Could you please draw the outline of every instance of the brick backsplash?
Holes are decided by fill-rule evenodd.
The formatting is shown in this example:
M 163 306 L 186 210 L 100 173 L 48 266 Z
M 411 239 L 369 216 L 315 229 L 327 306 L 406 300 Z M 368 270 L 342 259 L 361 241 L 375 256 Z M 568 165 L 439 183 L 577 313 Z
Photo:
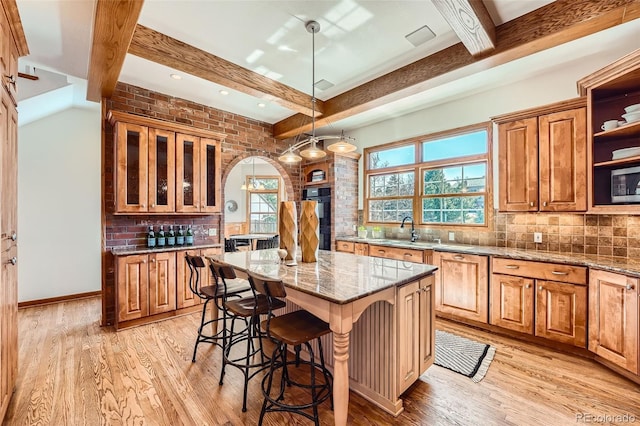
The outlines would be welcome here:
M 465 231 L 455 230 L 455 243 L 494 246 L 564 253 L 589 254 L 627 258 L 640 258 L 640 216 L 624 215 L 603 215 L 560 213 L 555 214 L 545 213 L 502 213 L 496 212 L 493 217 L 493 225 L 486 231 Z M 435 238 L 440 238 L 443 243 L 447 243 L 449 230 L 445 228 L 419 228 L 420 241 L 431 241 Z M 409 239 L 408 229 L 402 230 L 397 226 L 383 228 L 385 238 Z M 534 243 L 534 232 L 542 232 L 542 243 Z M 359 211 L 359 223 L 362 223 L 362 211 Z

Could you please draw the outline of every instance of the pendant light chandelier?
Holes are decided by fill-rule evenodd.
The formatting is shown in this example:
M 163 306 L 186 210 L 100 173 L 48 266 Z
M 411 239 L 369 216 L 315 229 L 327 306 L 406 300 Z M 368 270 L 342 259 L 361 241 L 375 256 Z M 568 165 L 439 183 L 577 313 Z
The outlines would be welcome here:
M 246 180 L 246 176 L 245 178 L 245 182 L 241 185 L 241 190 L 260 190 L 264 189 L 264 186 L 256 180 L 255 171 L 255 157 L 252 157 L 252 177 L 247 186 Z
M 301 161 L 303 157 L 307 159 L 313 160 L 322 158 L 326 156 L 326 152 L 317 147 L 317 142 L 321 141 L 338 139 L 338 142 L 329 145 L 326 149 L 333 152 L 340 153 L 345 153 L 355 151 L 357 147 L 352 142 L 356 140 L 350 137 L 344 136 L 344 131 L 338 136 L 315 136 L 315 108 L 316 104 L 315 89 L 315 34 L 320 31 L 320 24 L 314 20 L 306 22 L 305 27 L 308 32 L 312 34 L 312 132 L 305 140 L 298 141 L 287 149 L 278 157 L 279 161 L 287 163 L 295 163 Z M 308 147 L 300 151 L 299 155 L 294 152 L 308 145 Z

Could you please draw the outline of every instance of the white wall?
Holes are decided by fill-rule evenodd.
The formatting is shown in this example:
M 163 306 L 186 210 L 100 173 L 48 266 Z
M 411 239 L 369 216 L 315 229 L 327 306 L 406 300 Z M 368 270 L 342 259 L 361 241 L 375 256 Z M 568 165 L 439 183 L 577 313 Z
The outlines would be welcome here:
M 559 69 L 524 80 L 494 88 L 462 98 L 443 103 L 405 115 L 380 122 L 351 131 L 349 135 L 356 138 L 359 152 L 363 152 L 364 148 L 391 142 L 488 121 L 494 116 L 540 106 L 555 102 L 578 97 L 577 81 L 623 56 L 631 51 L 628 46 L 623 46 L 618 49 L 613 45 L 607 55 L 586 56 Z M 359 167 L 359 209 L 363 209 L 363 162 L 365 157 L 361 156 Z M 497 130 L 494 125 L 493 137 L 494 161 L 494 181 L 497 186 Z
M 21 302 L 101 290 L 101 218 L 100 214 L 101 192 L 101 141 L 100 108 L 97 104 L 94 110 L 72 108 L 19 127 L 18 138 L 18 298 Z

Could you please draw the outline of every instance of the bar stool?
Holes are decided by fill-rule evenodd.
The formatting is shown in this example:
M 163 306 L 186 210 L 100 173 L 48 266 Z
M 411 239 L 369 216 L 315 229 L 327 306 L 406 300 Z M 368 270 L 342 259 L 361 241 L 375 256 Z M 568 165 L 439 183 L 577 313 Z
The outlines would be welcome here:
M 198 345 L 203 342 L 215 344 L 224 350 L 226 335 L 226 320 L 231 316 L 224 306 L 224 302 L 227 298 L 236 297 L 240 297 L 241 293 L 251 290 L 250 284 L 245 280 L 237 280 L 221 285 L 216 279 L 216 284 L 208 286 L 200 286 L 201 270 L 206 267 L 203 258 L 199 256 L 193 256 L 185 254 L 186 262 L 190 271 L 189 286 L 194 295 L 204 301 L 200 325 L 198 329 L 198 334 L 193 353 L 192 362 L 196 362 L 196 357 Z M 206 321 L 207 305 L 213 300 L 216 308 L 222 312 L 222 318 L 218 317 Z M 215 323 L 217 330 L 219 321 L 223 321 L 223 326 L 221 330 L 214 334 L 210 335 L 203 333 L 204 327 Z
M 224 305 L 231 315 L 232 322 L 223 355 L 223 362 L 219 384 L 222 385 L 227 364 L 237 368 L 244 374 L 243 402 L 242 411 L 246 412 L 247 389 L 249 380 L 269 366 L 270 359 L 266 357 L 263 350 L 262 339 L 263 335 L 260 331 L 260 315 L 271 315 L 271 311 L 285 307 L 285 303 L 279 300 L 272 302 L 273 310 L 269 309 L 270 305 L 266 296 L 258 293 L 251 287 L 253 292 L 252 296 L 239 299 L 225 301 Z M 218 261 L 213 258 L 209 258 L 212 271 L 223 283 L 237 278 L 234 268 L 227 264 Z M 240 332 L 235 330 L 235 319 L 248 320 L 248 327 Z M 243 354 L 231 354 L 233 348 L 241 345 L 245 346 Z
M 276 317 L 270 315 L 260 325 L 267 335 L 276 345 L 271 358 L 270 367 L 262 382 L 262 387 L 264 398 L 259 420 L 259 426 L 263 423 L 264 415 L 268 412 L 289 412 L 301 415 L 313 421 L 315 425 L 319 425 L 318 406 L 330 397 L 333 410 L 332 389 L 333 377 L 325 366 L 321 340 L 322 336 L 330 333 L 329 325 L 305 310 L 299 310 Z M 249 281 L 254 289 L 260 294 L 267 296 L 270 314 L 275 301 L 286 296 L 286 291 L 282 281 L 270 279 L 248 271 Z M 311 394 L 310 402 L 298 404 L 291 402 L 285 402 L 285 385 L 294 386 L 308 390 Z M 300 383 L 291 379 L 288 370 L 289 365 L 299 366 L 299 364 L 308 365 L 310 369 L 310 383 Z M 298 354 L 298 348 L 304 344 L 310 357 L 308 361 L 300 360 Z M 279 370 L 281 376 L 279 390 L 273 395 L 272 390 L 274 377 Z M 320 364 L 316 362 L 310 341 L 317 340 Z M 294 360 L 287 361 L 287 346 L 296 347 L 296 356 Z M 316 383 L 316 367 L 320 370 L 324 378 L 324 382 Z M 305 411 L 311 409 L 312 413 Z M 301 399 L 296 396 L 296 401 Z

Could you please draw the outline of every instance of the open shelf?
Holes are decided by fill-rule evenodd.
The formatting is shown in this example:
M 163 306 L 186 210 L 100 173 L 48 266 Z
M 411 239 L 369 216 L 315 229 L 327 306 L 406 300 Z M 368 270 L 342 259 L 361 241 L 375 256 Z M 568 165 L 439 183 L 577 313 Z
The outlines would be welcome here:
M 630 157 L 619 159 L 595 163 L 592 165 L 595 167 L 603 167 L 619 165 L 624 165 L 632 163 L 640 163 L 640 156 L 634 156 Z
M 636 121 L 613 129 L 600 132 L 594 134 L 594 140 L 599 141 L 637 135 L 640 130 L 640 121 Z

